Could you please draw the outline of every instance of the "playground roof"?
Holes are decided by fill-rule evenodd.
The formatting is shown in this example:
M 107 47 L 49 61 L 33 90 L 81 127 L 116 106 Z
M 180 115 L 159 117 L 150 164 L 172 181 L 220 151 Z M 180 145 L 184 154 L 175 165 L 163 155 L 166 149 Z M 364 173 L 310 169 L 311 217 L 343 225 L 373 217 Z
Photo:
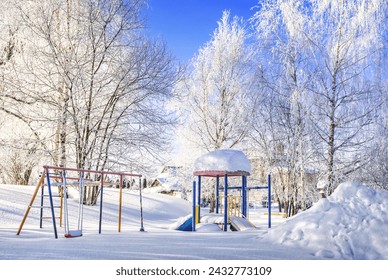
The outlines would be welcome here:
M 251 170 L 251 166 L 249 161 L 243 152 L 238 150 L 221 149 L 219 150 L 213 151 L 203 155 L 196 160 L 194 164 L 194 170 L 193 174 L 196 176 L 203 176 L 212 177 L 228 175 L 229 176 L 246 176 L 250 175 Z

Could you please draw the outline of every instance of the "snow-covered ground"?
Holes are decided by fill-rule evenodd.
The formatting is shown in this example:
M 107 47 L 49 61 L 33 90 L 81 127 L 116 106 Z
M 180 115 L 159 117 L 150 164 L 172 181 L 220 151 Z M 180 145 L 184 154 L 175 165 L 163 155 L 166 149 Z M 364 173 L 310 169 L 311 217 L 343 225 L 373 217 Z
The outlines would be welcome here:
M 205 226 L 197 232 L 183 232 L 170 229 L 177 220 L 191 213 L 191 204 L 184 200 L 166 195 L 144 192 L 143 197 L 144 221 L 145 232 L 140 232 L 139 192 L 123 190 L 123 202 L 121 232 L 118 234 L 118 221 L 119 189 L 106 188 L 104 192 L 102 234 L 98 234 L 98 224 L 99 206 L 84 206 L 83 237 L 70 239 L 63 237 L 64 229 L 58 227 L 59 239 L 54 238 L 52 223 L 50 219 L 44 220 L 44 229 L 39 229 L 39 212 L 38 208 L 32 208 L 20 235 L 15 235 L 35 188 L 34 186 L 22 186 L 0 185 L 0 243 L 1 259 L 126 259 L 261 259 L 288 259 L 288 250 L 285 246 L 265 244 L 259 240 L 266 230 L 265 224 L 267 216 L 251 213 L 252 219 L 261 225 L 259 231 L 249 232 L 226 232 L 211 230 L 204 230 Z M 78 211 L 76 199 L 68 199 L 69 206 L 70 224 L 76 225 Z M 291 257 L 299 259 L 314 258 L 306 252 Z M 50 211 L 46 210 L 45 216 L 50 216 Z M 41 198 L 37 195 L 36 204 Z M 276 217 L 274 222 L 276 226 Z
M 264 209 L 250 210 L 250 219 L 258 226 L 258 230 L 239 232 L 223 232 L 212 226 L 206 226 L 197 232 L 183 232 L 170 229 L 172 225 L 191 212 L 191 204 L 179 198 L 144 191 L 143 199 L 145 232 L 140 232 L 139 192 L 123 190 L 122 229 L 118 234 L 118 211 L 119 189 L 105 188 L 104 195 L 102 233 L 98 235 L 98 206 L 84 206 L 83 237 L 69 239 L 63 237 L 64 229 L 58 227 L 59 238 L 55 240 L 50 219 L 44 220 L 44 229 L 39 229 L 39 209 L 32 208 L 20 235 L 15 235 L 35 187 L 25 186 L 0 185 L 0 259 L 7 260 L 59 259 L 64 260 L 167 260 L 219 260 L 223 259 L 236 260 L 279 260 L 298 259 L 302 260 L 319 259 L 379 259 L 388 260 L 388 191 L 376 191 L 355 183 L 346 183 L 339 186 L 331 197 L 321 200 L 310 209 L 286 220 L 277 215 L 273 217 L 273 228 L 268 231 L 266 227 L 267 216 Z M 75 225 L 77 213 L 76 198 L 68 199 L 70 210 L 70 224 Z
M 121 232 L 118 232 L 118 211 L 119 189 L 105 188 L 104 195 L 102 233 L 98 233 L 99 206 L 84 206 L 83 236 L 76 238 L 64 238 L 64 228 L 58 227 L 59 238 L 55 240 L 51 219 L 44 220 L 44 227 L 39 229 L 39 209 L 32 208 L 20 235 L 16 235 L 19 226 L 35 187 L 31 186 L 0 185 L 0 274 L 26 278 L 53 279 L 113 279 L 121 269 L 170 269 L 198 269 L 200 275 L 208 277 L 213 268 L 222 267 L 253 267 L 266 269 L 270 268 L 273 272 L 266 278 L 281 279 L 294 276 L 301 280 L 311 279 L 312 275 L 323 275 L 336 279 L 379 277 L 386 271 L 388 256 L 388 191 L 376 191 L 355 183 L 346 183 L 339 186 L 331 197 L 321 200 L 310 209 L 286 220 L 280 216 L 273 216 L 273 228 L 268 231 L 266 209 L 250 209 L 250 219 L 259 229 L 239 232 L 223 232 L 216 226 L 209 224 L 199 224 L 197 232 L 184 232 L 171 229 L 180 220 L 191 213 L 191 205 L 187 201 L 166 195 L 144 192 L 143 201 L 145 233 L 140 231 L 139 192 L 123 190 L 123 202 Z M 71 228 L 75 228 L 77 220 L 77 201 L 75 197 L 69 197 L 69 216 Z M 170 279 L 175 276 L 164 275 L 152 277 L 148 275 L 145 279 Z M 144 279 L 144 275 L 132 275 L 130 279 Z M 235 274 L 238 279 L 244 279 L 252 276 Z M 378 262 L 361 262 L 353 259 L 365 260 L 374 259 Z M 227 277 L 216 273 L 212 278 L 219 279 Z M 184 276 L 184 279 L 198 278 L 198 276 Z M 66 262 L 53 262 L 48 260 L 69 260 Z M 335 262 L 323 262 L 331 259 L 342 260 Z M 35 201 L 39 203 L 39 195 Z M 291 262 L 287 260 L 300 260 Z

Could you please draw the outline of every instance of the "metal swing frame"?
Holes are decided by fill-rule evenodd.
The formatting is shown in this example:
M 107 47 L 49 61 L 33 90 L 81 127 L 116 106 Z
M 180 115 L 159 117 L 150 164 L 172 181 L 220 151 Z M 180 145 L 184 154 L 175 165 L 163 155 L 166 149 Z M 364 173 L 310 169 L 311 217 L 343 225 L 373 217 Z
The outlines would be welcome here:
M 104 182 L 104 176 L 107 175 L 120 176 L 120 182 L 119 189 L 120 187 L 118 214 L 118 232 L 121 232 L 122 208 L 123 194 L 122 196 L 123 184 L 123 177 L 138 177 L 139 181 L 140 197 L 140 231 L 144 231 L 142 197 L 142 185 L 141 181 L 142 175 L 130 173 L 120 172 L 102 171 L 72 168 L 48 166 L 44 166 L 42 174 L 21 222 L 16 235 L 20 235 L 31 208 L 38 207 L 36 208 L 41 208 L 41 217 L 43 208 L 50 208 L 55 239 L 58 238 L 57 226 L 54 208 L 60 208 L 60 212 L 62 216 L 62 198 L 61 201 L 61 207 L 54 206 L 52 190 L 52 185 L 63 185 L 65 182 L 57 183 L 51 183 L 50 178 L 60 179 L 63 178 L 56 173 L 50 173 L 50 171 L 61 172 L 71 171 L 86 174 L 86 173 L 97 174 L 100 176 L 100 181 L 87 183 L 88 184 L 99 185 L 100 189 L 99 198 L 100 196 L 99 215 L 99 235 L 102 231 L 103 197 L 104 183 L 110 185 L 111 183 Z M 43 206 L 43 190 L 46 184 L 47 187 L 50 206 Z M 42 191 L 42 198 L 40 206 L 34 206 L 33 204 L 40 188 Z M 68 233 L 75 236 L 67 236 L 70 237 L 80 236 L 80 232 L 72 231 L 68 231 Z M 82 235 L 82 218 L 79 225 Z M 42 229 L 42 217 L 40 221 Z M 82 182 L 83 186 L 85 187 L 85 182 Z M 80 178 L 71 178 L 76 180 Z M 83 211 L 83 207 L 79 211 Z M 84 213 L 83 212 L 79 214 L 79 216 Z M 70 180 L 70 177 L 65 178 Z M 63 191 L 64 195 L 67 194 Z M 81 201 L 83 203 L 83 197 Z

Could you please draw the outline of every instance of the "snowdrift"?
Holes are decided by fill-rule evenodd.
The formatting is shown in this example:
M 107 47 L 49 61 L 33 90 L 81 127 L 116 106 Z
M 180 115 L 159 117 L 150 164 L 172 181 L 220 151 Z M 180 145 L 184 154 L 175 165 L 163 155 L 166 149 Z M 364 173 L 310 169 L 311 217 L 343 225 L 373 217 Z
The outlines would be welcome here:
M 203 155 L 201 157 L 197 158 L 194 164 L 194 172 L 199 171 L 218 171 L 237 172 L 241 171 L 249 173 L 251 172 L 251 166 L 249 161 L 245 155 L 242 151 L 237 150 L 219 149 L 221 150 L 216 150 Z
M 339 185 L 333 194 L 328 199 L 322 199 L 311 208 L 289 219 L 283 224 L 270 232 L 264 239 L 271 242 L 289 246 L 308 248 L 312 250 L 314 256 L 324 259 L 388 259 L 388 192 L 383 190 L 377 191 L 369 188 L 358 183 L 347 182 Z

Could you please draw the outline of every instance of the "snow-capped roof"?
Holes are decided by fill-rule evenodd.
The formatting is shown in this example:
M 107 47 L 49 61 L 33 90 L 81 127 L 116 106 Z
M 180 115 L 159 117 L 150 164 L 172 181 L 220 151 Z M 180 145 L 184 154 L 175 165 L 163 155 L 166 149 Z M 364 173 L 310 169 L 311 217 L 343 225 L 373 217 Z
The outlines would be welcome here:
M 221 150 L 216 150 L 203 155 L 198 158 L 197 159 L 194 164 L 194 175 L 211 176 L 222 176 L 226 174 L 236 176 L 249 175 L 251 171 L 251 166 L 249 161 L 246 156 L 242 151 L 238 150 L 224 149 L 219 149 Z

